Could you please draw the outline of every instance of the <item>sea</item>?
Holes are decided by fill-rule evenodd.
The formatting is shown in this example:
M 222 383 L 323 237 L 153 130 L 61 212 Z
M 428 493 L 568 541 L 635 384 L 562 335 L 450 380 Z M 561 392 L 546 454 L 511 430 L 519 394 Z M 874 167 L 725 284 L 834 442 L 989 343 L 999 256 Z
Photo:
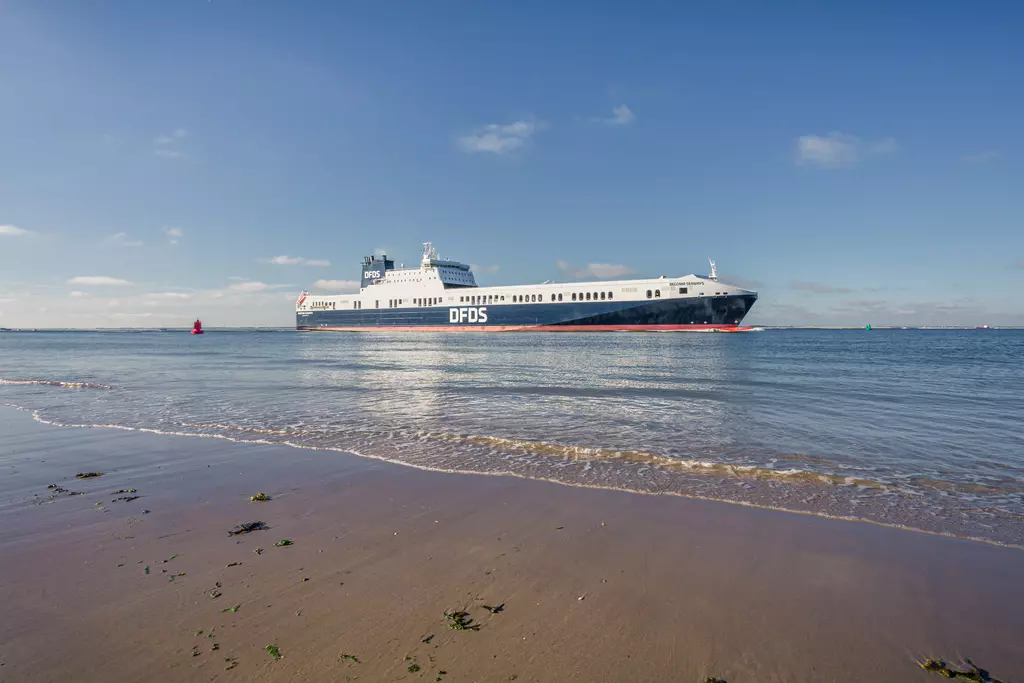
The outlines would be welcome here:
M 707 499 L 874 523 L 1024 548 L 1024 330 L 772 330 L 740 334 L 652 333 L 547 333 L 465 334 L 306 333 L 289 330 L 211 330 L 200 337 L 180 331 L 61 331 L 0 333 L 0 404 L 28 411 L 38 420 L 52 425 L 131 429 L 319 450 L 326 460 L 345 452 L 423 469 L 546 480 L 568 485 Z

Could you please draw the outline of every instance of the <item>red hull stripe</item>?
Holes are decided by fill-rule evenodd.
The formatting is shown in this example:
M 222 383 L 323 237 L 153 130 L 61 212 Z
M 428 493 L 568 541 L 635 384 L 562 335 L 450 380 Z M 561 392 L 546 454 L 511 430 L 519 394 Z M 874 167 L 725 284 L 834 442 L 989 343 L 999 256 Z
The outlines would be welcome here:
M 309 331 L 410 332 L 497 332 L 520 331 L 565 332 L 655 331 L 711 331 L 734 332 L 749 331 L 752 327 L 741 327 L 737 325 L 713 324 L 651 324 L 647 325 L 511 325 L 503 326 L 458 325 L 438 326 L 376 326 L 354 327 L 314 327 L 304 328 Z

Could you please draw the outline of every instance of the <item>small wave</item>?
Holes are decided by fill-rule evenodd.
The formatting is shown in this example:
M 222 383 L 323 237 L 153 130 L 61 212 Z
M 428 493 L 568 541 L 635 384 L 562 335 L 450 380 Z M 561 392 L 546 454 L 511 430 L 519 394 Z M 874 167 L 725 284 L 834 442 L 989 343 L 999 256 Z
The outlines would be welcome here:
M 0 385 L 26 385 L 49 386 L 71 389 L 93 389 L 108 390 L 113 388 L 105 384 L 82 381 L 56 380 L 30 379 L 10 379 L 0 378 Z
M 281 445 L 301 449 L 341 452 L 364 458 L 440 473 L 485 476 L 507 476 L 579 488 L 610 490 L 643 495 L 667 495 L 700 500 L 706 500 L 757 508 L 821 517 L 850 522 L 858 522 L 929 535 L 966 540 L 1024 551 L 1024 545 L 1011 541 L 1005 541 L 977 535 L 922 528 L 908 524 L 822 510 L 795 509 L 791 507 L 682 491 L 652 491 L 614 485 L 577 482 L 546 476 L 530 476 L 510 471 L 484 471 L 451 467 L 441 467 L 407 461 L 348 448 L 305 444 L 286 440 L 276 441 L 265 439 L 241 439 L 223 434 L 199 434 L 192 432 L 109 424 L 71 424 L 43 417 L 39 410 L 8 403 L 7 407 L 30 413 L 37 422 L 57 427 L 84 428 L 100 428 L 142 432 L 162 435 L 221 439 L 238 443 L 269 445 Z M 803 474 L 823 483 L 822 475 L 796 470 L 771 471 L 786 477 L 798 477 Z M 689 471 L 708 469 L 715 471 L 717 464 L 690 460 Z M 279 431 L 233 426 L 233 431 L 269 434 Z M 1024 517 L 992 508 L 983 511 L 992 516 Z M 721 466 L 739 471 L 750 472 L 767 468 L 731 466 Z M 837 483 L 841 479 L 848 483 L 859 483 L 859 479 L 838 478 L 828 483 Z M 494 437 L 471 437 L 475 439 L 495 439 L 499 441 L 516 441 Z M 455 435 L 439 435 L 447 437 L 466 438 Z M 589 451 L 602 449 L 584 449 L 580 447 L 569 447 Z M 295 430 L 287 433 L 293 434 L 304 430 Z M 519 442 L 535 445 L 539 442 Z M 550 447 L 555 444 L 543 444 Z M 669 460 L 674 459 L 655 456 Z

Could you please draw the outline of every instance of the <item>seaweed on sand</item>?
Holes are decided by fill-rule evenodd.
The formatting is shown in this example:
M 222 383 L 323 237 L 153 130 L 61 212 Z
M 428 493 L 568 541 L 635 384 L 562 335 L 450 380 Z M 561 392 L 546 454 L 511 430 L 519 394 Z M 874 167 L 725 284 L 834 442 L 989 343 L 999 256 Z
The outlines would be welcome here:
M 228 531 L 229 535 L 239 535 L 248 533 L 259 530 L 265 530 L 269 528 L 263 521 L 254 521 L 240 524 L 236 526 L 231 530 Z
M 92 478 L 99 477 L 104 474 L 100 472 L 83 472 L 81 473 L 77 473 L 75 476 L 80 479 L 87 479 Z
M 274 659 L 275 661 L 280 660 L 282 656 L 279 649 L 276 645 L 269 645 L 264 648 Z
M 504 610 L 504 602 L 496 606 L 483 605 L 481 606 L 491 614 L 498 614 Z
M 343 661 L 347 660 L 356 663 L 360 663 L 360 661 L 355 655 L 349 654 L 340 654 L 339 659 Z
M 269 496 L 262 492 L 260 492 L 250 497 L 250 502 L 265 502 L 270 500 Z
M 454 630 L 479 630 L 479 625 L 473 623 L 473 621 L 469 616 L 469 612 L 457 611 L 445 611 L 444 616 L 448 622 L 448 628 Z
M 997 679 L 992 678 L 988 671 L 978 667 L 968 658 L 964 658 L 963 662 L 969 668 L 965 669 L 953 668 L 941 659 L 934 659 L 928 658 L 918 664 L 923 670 L 939 674 L 945 678 L 972 681 L 978 683 L 1003 683 Z

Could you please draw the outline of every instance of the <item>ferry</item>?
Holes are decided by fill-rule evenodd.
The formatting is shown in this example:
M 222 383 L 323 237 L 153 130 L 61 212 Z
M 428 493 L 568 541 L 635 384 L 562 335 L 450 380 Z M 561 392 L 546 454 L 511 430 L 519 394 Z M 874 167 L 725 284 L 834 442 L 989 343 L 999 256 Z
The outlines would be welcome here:
M 470 265 L 440 257 L 430 242 L 426 242 L 418 268 L 397 267 L 386 255 L 364 256 L 358 293 L 326 295 L 301 292 L 295 304 L 296 329 L 310 331 L 469 331 L 492 332 L 519 331 L 703 331 L 731 332 L 752 330 L 739 325 L 757 299 L 757 292 L 720 282 L 715 262 L 710 260 L 710 274 L 640 279 L 478 287 Z

